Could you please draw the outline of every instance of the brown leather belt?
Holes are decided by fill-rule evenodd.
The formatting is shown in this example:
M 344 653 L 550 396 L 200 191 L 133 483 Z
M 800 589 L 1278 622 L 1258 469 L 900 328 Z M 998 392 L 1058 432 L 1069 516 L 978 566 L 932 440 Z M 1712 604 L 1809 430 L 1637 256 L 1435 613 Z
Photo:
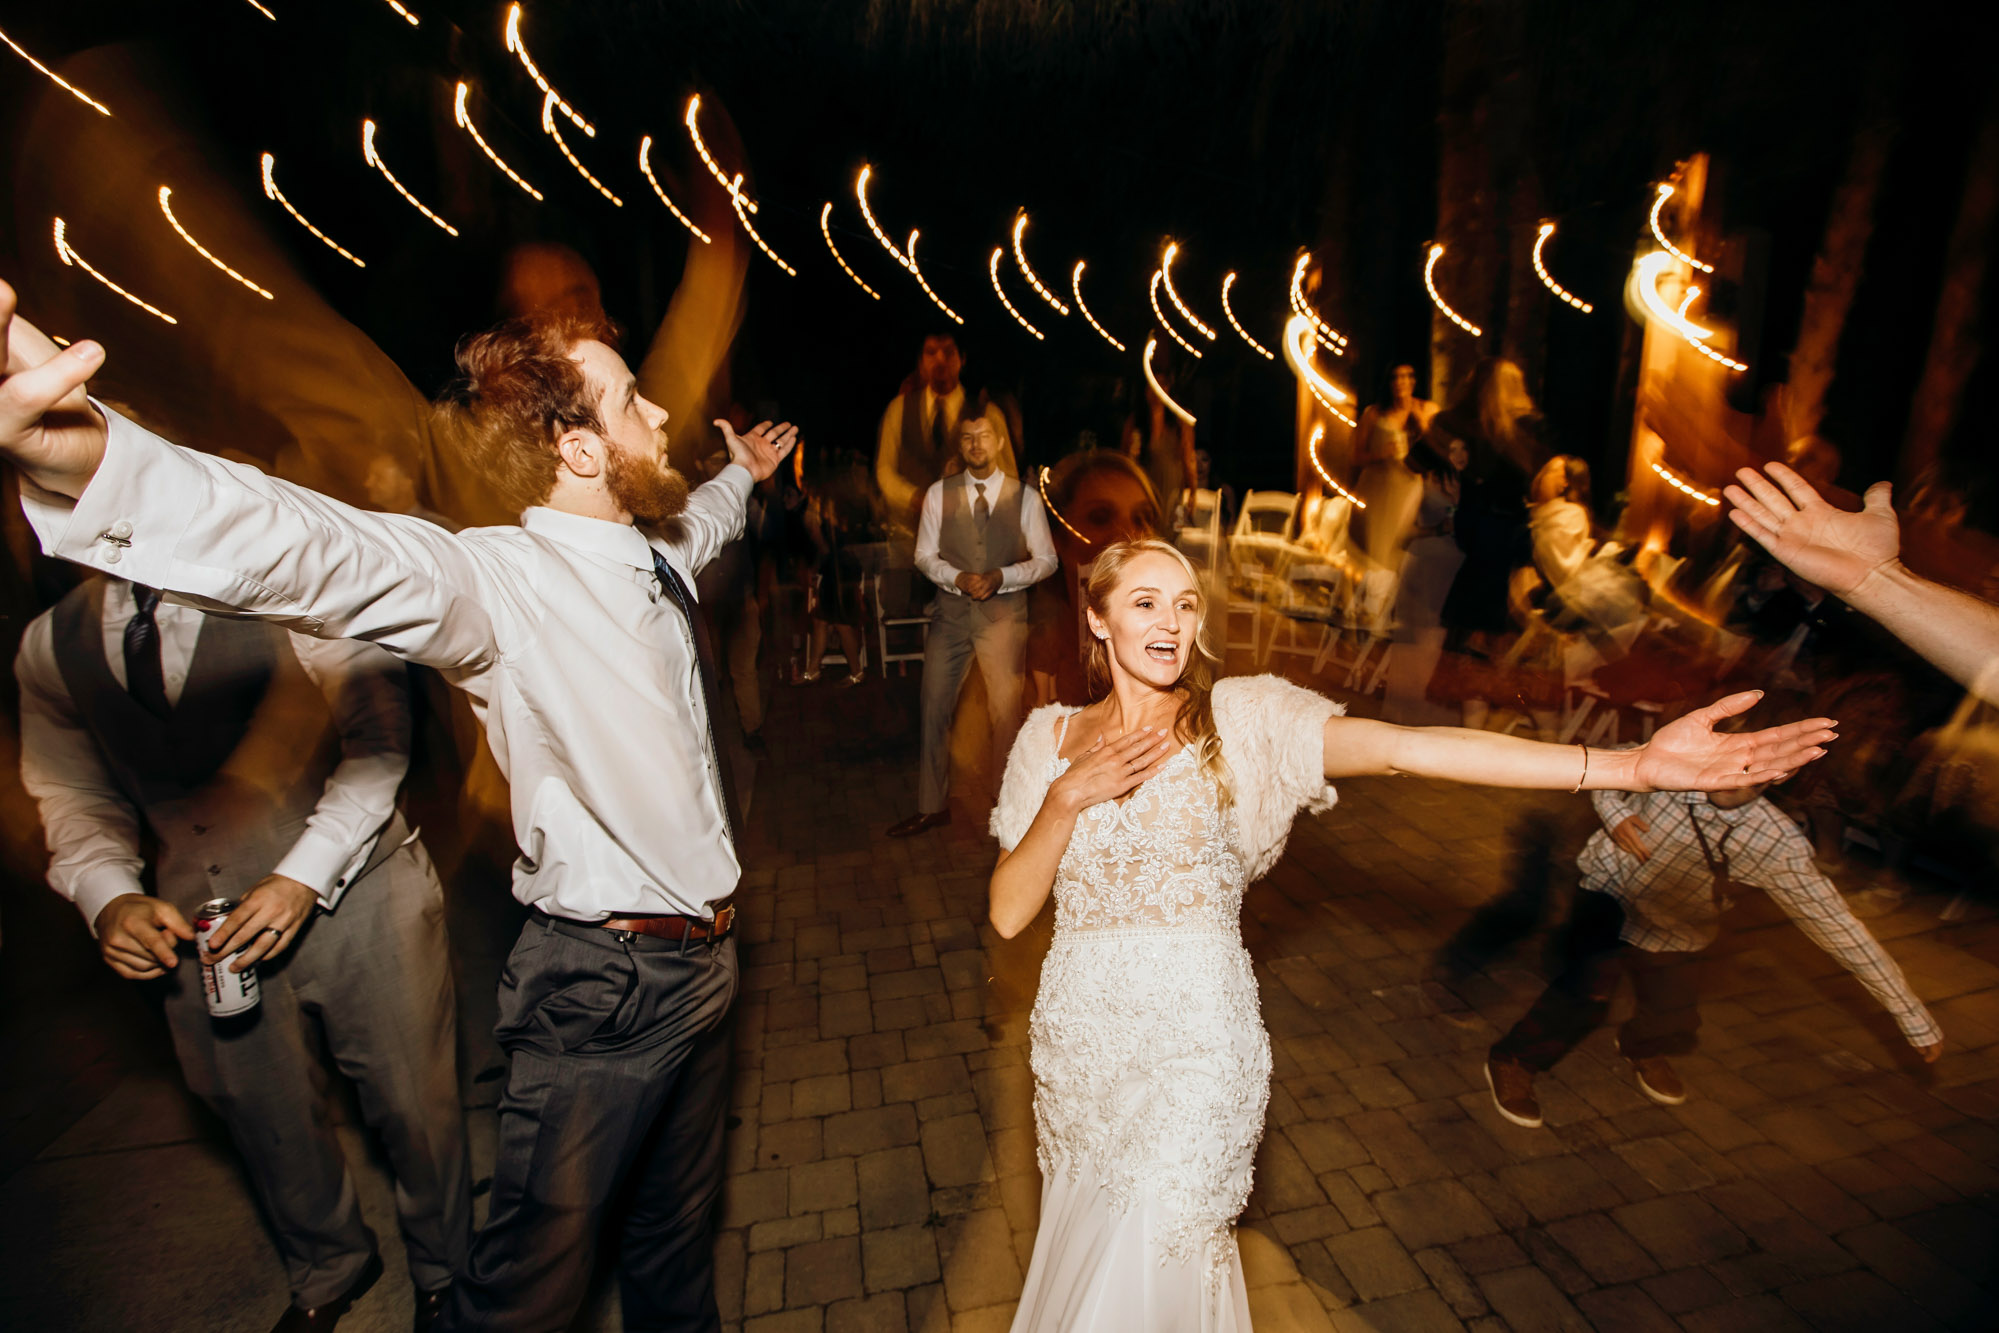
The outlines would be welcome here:
M 616 933 L 638 934 L 673 940 L 691 940 L 699 942 L 719 942 L 732 934 L 737 910 L 730 902 L 716 907 L 712 922 L 705 918 L 682 915 L 654 915 L 641 917 L 611 918 L 596 923 L 599 928 Z

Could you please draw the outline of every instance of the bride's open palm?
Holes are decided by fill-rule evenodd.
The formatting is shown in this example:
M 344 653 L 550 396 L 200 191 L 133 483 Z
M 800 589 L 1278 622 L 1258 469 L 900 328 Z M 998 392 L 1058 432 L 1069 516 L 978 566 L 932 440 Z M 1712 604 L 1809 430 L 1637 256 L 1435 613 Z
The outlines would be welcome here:
M 1835 721 L 1820 717 L 1755 732 L 1717 733 L 1716 724 L 1750 709 L 1763 697 L 1759 690 L 1730 695 L 1660 728 L 1639 752 L 1635 776 L 1646 790 L 1720 791 L 1779 781 L 1825 753 L 1822 745 L 1836 738 Z

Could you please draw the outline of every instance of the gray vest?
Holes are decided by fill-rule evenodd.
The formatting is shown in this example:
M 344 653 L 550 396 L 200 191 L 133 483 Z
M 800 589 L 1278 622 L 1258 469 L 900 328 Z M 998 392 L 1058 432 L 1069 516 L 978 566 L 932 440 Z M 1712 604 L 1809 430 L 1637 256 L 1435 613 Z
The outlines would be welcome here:
M 184 911 L 216 897 L 239 897 L 269 873 L 297 841 L 340 755 L 324 696 L 303 672 L 283 630 L 263 622 L 212 617 L 205 619 L 183 690 L 168 719 L 159 719 L 137 703 L 112 673 L 105 655 L 101 581 L 93 580 L 68 594 L 52 613 L 55 656 L 70 695 L 115 782 L 141 813 L 158 850 L 154 859 L 155 893 Z
M 898 471 L 914 490 L 919 505 L 928 486 L 958 470 L 958 431 L 962 420 L 983 416 L 989 403 L 984 391 L 975 394 L 968 390 L 962 395 L 960 409 L 956 417 L 947 416 L 940 400 L 939 416 L 942 422 L 933 422 L 933 433 L 924 431 L 923 407 L 925 387 L 918 381 L 902 392 L 902 421 L 900 447 L 897 454 Z
M 1021 527 L 1022 486 L 1018 480 L 997 469 L 983 484 L 993 510 L 982 531 L 974 513 L 974 499 L 966 478 L 957 474 L 941 482 L 942 506 L 939 534 L 939 557 L 960 570 L 977 573 L 1000 569 L 1027 559 L 1029 552 Z M 1025 588 L 992 599 L 1025 597 Z

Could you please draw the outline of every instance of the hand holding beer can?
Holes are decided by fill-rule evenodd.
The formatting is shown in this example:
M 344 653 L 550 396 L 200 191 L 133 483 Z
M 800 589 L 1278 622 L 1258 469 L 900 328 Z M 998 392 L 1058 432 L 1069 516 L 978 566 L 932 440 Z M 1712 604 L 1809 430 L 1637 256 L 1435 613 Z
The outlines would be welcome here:
M 248 1012 L 260 1003 L 258 977 L 254 966 L 238 972 L 229 968 L 226 957 L 212 963 L 199 959 L 207 1006 L 212 1017 L 227 1017 Z M 198 909 L 194 923 L 197 949 L 203 954 L 208 953 L 210 941 L 238 905 L 235 899 L 216 899 L 205 903 Z M 249 940 L 239 942 L 237 952 Z

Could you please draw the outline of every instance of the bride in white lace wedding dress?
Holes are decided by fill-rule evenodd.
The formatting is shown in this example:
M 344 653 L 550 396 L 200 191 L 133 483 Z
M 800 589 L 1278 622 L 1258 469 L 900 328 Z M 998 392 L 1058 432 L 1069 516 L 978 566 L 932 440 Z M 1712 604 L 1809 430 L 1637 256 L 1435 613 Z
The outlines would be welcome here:
M 1038 1151 L 1044 1183 L 1040 1226 L 1013 1333 L 1128 1330 L 1132 1333 L 1230 1333 L 1249 1330 L 1248 1299 L 1232 1224 L 1247 1202 L 1268 1092 L 1272 1056 L 1238 919 L 1245 888 L 1279 859 L 1295 813 L 1333 804 L 1328 775 L 1406 772 L 1532 787 L 1728 788 L 1788 771 L 1816 755 L 1824 720 L 1748 735 L 1714 735 L 1711 723 L 1753 705 L 1757 695 L 1737 695 L 1661 730 L 1644 750 L 1603 753 L 1454 729 L 1413 730 L 1340 717 L 1341 706 L 1273 676 L 1209 681 L 1195 571 L 1172 546 L 1121 542 L 1100 556 L 1087 589 L 1096 703 L 1080 710 L 1051 705 L 1028 718 L 1009 760 L 991 827 L 1003 850 L 992 880 L 992 922 L 1004 936 L 1019 933 L 1054 893 L 1055 930 L 1030 1023 Z

